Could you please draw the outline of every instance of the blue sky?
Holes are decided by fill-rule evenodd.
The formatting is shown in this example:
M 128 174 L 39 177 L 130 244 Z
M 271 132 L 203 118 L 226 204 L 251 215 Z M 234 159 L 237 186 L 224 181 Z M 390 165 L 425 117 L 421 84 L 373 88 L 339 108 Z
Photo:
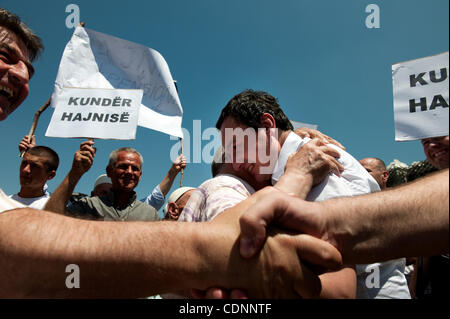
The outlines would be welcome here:
M 28 98 L 16 112 L 0 125 L 3 149 L 1 187 L 8 195 L 19 190 L 19 159 L 17 146 L 22 137 L 29 132 L 35 111 L 51 96 L 61 55 L 73 32 L 66 27 L 66 6 L 72 3 L 77 4 L 87 28 L 143 44 L 160 52 L 168 62 L 173 78 L 178 81 L 179 94 L 184 112 L 183 127 L 192 132 L 193 120 L 201 120 L 202 129 L 214 126 L 221 109 L 232 96 L 247 88 L 267 91 L 278 98 L 283 109 L 291 120 L 317 124 L 322 131 L 340 141 L 356 159 L 373 156 L 383 159 L 388 165 L 394 158 L 407 163 L 425 159 L 420 142 L 395 142 L 392 93 L 391 64 L 448 51 L 449 25 L 449 0 L 396 0 L 392 1 L 330 0 L 224 0 L 120 1 L 0 0 L 0 6 L 18 14 L 43 40 L 46 50 L 35 64 L 36 73 L 31 82 L 31 91 Z M 128 141 L 96 140 L 97 153 L 94 164 L 77 186 L 76 191 L 89 193 L 97 176 L 104 172 L 109 154 L 116 147 L 131 146 L 139 150 L 144 157 L 143 177 L 137 189 L 139 197 L 143 197 L 159 183 L 171 165 L 169 153 L 175 142 L 168 135 L 138 127 L 136 140 Z M 74 153 L 82 139 L 46 138 L 45 133 L 54 109 L 49 109 L 41 116 L 36 133 L 38 144 L 52 147 L 60 154 L 61 163 L 56 176 L 49 184 L 50 190 L 54 190 L 70 169 Z M 210 177 L 210 166 L 205 163 L 191 163 L 184 172 L 183 185 L 196 186 Z M 369 29 L 365 27 L 366 7 L 371 2 L 380 7 L 380 29 Z M 178 177 L 174 185 L 180 185 Z M 210 141 L 202 141 L 204 146 Z

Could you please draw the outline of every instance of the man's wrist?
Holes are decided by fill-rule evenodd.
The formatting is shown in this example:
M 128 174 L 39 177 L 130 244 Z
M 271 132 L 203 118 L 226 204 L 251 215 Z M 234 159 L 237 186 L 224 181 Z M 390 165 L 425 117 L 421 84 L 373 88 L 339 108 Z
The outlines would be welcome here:
M 86 172 L 80 172 L 79 170 L 72 168 L 69 172 L 68 176 L 71 183 L 75 182 L 76 184 L 79 181 L 84 174 Z
M 298 197 L 302 199 L 306 198 L 313 185 L 313 177 L 309 174 L 303 174 L 294 170 L 290 170 L 292 171 L 287 172 L 281 177 L 279 181 L 275 186 L 277 188 L 288 193 L 293 193 Z

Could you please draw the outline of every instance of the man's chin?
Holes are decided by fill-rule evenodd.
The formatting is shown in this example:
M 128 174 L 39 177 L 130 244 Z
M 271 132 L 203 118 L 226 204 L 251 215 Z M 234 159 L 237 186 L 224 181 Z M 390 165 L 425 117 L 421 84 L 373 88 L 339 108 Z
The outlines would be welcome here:
M 135 184 L 131 185 L 125 185 L 120 188 L 123 192 L 133 192 L 134 188 L 138 185 L 134 185 Z

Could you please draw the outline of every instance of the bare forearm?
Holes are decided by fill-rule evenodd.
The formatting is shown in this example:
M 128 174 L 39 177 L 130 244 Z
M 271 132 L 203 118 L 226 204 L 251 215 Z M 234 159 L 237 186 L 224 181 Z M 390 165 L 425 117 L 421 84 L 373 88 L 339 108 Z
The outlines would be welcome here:
M 50 211 L 55 213 L 64 214 L 66 210 L 66 207 L 71 196 L 78 182 L 82 175 L 72 173 L 72 170 L 62 182 L 51 196 L 47 202 L 44 208 L 45 210 Z
M 169 192 L 171 187 L 178 173 L 177 172 L 177 171 L 171 168 L 163 179 L 159 185 L 159 187 L 161 191 L 166 197 Z
M 313 179 L 311 175 L 304 175 L 288 173 L 285 173 L 275 185 L 276 188 L 285 192 L 290 193 L 297 197 L 301 199 L 306 199 L 306 198 L 312 187 L 313 183 Z
M 367 263 L 407 256 L 430 255 L 448 252 L 449 218 L 449 197 L 448 170 L 446 170 L 404 186 L 378 193 L 350 198 L 336 199 L 321 203 L 324 207 L 323 211 L 330 215 L 330 220 L 326 228 L 327 239 L 335 243 L 341 252 L 346 263 Z
M 213 270 L 200 253 L 202 245 L 201 225 L 167 222 L 144 223 L 132 222 L 127 223 L 86 221 L 30 209 L 20 209 L 0 214 L 0 297 L 42 297 L 46 298 L 59 297 L 125 297 L 129 298 L 142 297 L 187 288 L 205 288 L 213 284 Z M 68 289 L 65 284 L 68 275 L 65 271 L 68 264 L 76 264 L 80 270 L 80 288 Z M 220 254 L 216 262 L 226 264 L 226 260 L 220 260 Z

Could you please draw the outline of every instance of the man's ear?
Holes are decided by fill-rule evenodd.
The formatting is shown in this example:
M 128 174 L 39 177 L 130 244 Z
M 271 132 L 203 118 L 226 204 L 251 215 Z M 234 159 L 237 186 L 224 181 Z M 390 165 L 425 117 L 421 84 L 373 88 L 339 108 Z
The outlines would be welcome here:
M 51 170 L 48 174 L 47 176 L 47 180 L 50 180 L 54 178 L 56 174 L 56 171 L 55 170 Z
M 168 204 L 168 208 L 167 208 L 169 216 L 173 219 L 173 215 L 176 215 L 177 214 L 176 211 L 178 208 L 177 204 L 173 202 L 169 203 Z
M 384 182 L 387 182 L 389 178 L 389 172 L 387 171 L 383 171 L 382 176 Z
M 260 118 L 260 123 L 262 128 L 276 128 L 276 122 L 274 118 L 271 114 L 267 113 L 263 113 Z

